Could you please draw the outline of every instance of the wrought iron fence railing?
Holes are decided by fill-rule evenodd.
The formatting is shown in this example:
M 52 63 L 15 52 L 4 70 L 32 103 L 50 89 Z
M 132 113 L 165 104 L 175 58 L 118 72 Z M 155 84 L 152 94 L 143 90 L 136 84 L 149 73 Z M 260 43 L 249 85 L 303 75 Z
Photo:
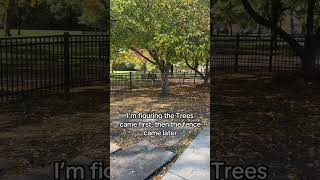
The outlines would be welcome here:
M 302 63 L 300 58 L 284 40 L 278 37 L 273 42 L 271 36 L 243 35 L 215 35 L 212 39 L 213 51 L 213 67 L 215 72 L 285 72 L 293 72 L 298 71 L 302 69 Z M 320 71 L 320 56 L 317 54 L 314 66 L 316 71 Z M 296 37 L 296 40 L 303 46 L 305 41 L 303 37 Z
M 129 72 L 125 73 L 111 73 L 110 77 L 111 83 L 111 90 L 113 91 L 117 90 L 130 89 L 144 87 L 160 86 L 162 81 L 161 80 L 161 74 L 159 73 L 148 73 L 132 72 Z M 171 84 L 199 84 L 203 83 L 203 80 L 198 74 L 194 73 L 179 73 L 175 72 L 169 76 L 169 80 Z
M 107 54 L 108 50 L 108 35 L 70 35 L 66 33 L 63 35 L 13 38 L 0 38 L 0 102 L 4 102 L 14 100 L 18 100 L 23 97 L 35 94 L 40 95 L 44 95 L 51 94 L 55 92 L 68 92 L 70 88 L 74 87 L 85 86 L 93 84 L 106 84 L 106 74 L 108 63 L 109 55 Z

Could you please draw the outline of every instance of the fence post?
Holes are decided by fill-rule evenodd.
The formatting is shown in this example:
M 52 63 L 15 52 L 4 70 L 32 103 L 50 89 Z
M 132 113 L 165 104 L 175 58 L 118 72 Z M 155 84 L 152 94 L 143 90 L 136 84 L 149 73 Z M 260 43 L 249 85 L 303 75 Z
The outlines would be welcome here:
M 236 36 L 236 45 L 235 54 L 235 58 L 234 71 L 237 72 L 238 72 L 238 66 L 239 56 L 240 42 L 240 36 L 238 33 Z
M 184 86 L 185 76 L 185 71 L 183 74 L 183 84 Z
M 129 88 L 132 89 L 132 72 L 130 70 L 129 77 Z
M 196 73 L 196 72 L 194 72 L 194 83 L 195 85 Z
M 70 89 L 70 63 L 69 46 L 69 40 L 70 34 L 67 32 L 65 32 L 64 35 L 64 93 L 66 96 L 69 95 Z
M 273 62 L 272 63 L 273 59 L 273 51 L 274 47 L 277 37 L 274 37 L 274 35 L 271 35 L 270 44 L 269 60 L 269 72 L 273 71 L 272 70 L 272 66 Z

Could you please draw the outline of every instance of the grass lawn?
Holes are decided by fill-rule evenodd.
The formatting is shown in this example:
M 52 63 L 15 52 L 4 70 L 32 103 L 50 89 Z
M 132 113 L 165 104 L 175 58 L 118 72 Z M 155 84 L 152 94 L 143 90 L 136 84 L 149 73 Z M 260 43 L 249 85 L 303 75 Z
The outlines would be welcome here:
M 70 32 L 68 33 L 75 35 L 80 35 L 81 33 L 81 31 L 76 31 L 58 30 L 21 30 L 21 35 L 18 35 L 18 30 L 16 29 L 12 29 L 14 30 L 11 30 L 12 37 L 22 37 L 39 36 L 44 36 L 59 35 L 63 35 L 65 31 L 66 32 Z M 0 32 L 0 37 L 4 37 L 4 32 L 2 29 Z
M 130 74 L 130 72 L 134 74 L 134 73 L 138 73 L 141 71 L 110 71 L 111 74 Z

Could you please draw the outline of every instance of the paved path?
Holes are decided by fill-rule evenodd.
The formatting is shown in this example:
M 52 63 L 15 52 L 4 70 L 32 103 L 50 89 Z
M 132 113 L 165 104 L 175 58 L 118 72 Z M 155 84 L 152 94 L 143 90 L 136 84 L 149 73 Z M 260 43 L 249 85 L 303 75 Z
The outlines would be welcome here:
M 111 154 L 121 149 L 120 147 L 112 142 L 110 142 L 110 154 Z
M 185 151 L 178 159 L 173 165 L 164 177 L 163 180 L 210 180 L 210 129 L 205 127 L 193 141 Z
M 161 148 L 155 146 L 146 141 L 143 141 L 127 149 L 124 149 L 120 151 L 116 152 L 111 155 L 111 180 L 143 180 L 149 177 L 153 173 L 164 165 L 174 157 L 174 153 Z

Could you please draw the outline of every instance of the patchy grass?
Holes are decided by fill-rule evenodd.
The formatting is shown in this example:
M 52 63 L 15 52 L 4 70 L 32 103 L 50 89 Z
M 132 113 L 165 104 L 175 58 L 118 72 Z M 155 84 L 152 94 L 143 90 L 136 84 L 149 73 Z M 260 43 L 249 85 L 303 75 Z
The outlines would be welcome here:
M 233 76 L 217 77 L 214 84 L 213 99 L 211 107 L 212 119 L 214 130 L 214 148 L 215 156 L 217 161 L 226 161 L 227 164 L 234 165 L 265 165 L 269 167 L 269 172 L 272 179 L 283 177 L 293 180 L 316 179 L 320 179 L 320 122 L 320 86 L 315 83 L 309 86 L 304 84 L 301 80 L 295 80 L 294 77 L 285 77 L 265 78 L 257 76 L 251 76 L 235 75 Z
M 18 35 L 18 30 L 16 29 L 12 29 L 14 30 L 11 30 L 12 37 L 23 37 L 40 36 L 47 36 L 58 35 L 62 35 L 65 33 L 63 32 L 68 32 L 73 35 L 78 35 L 82 34 L 81 31 L 77 31 L 59 30 L 28 30 L 22 29 L 21 31 L 21 35 Z M 0 37 L 4 37 L 4 33 L 2 29 L 0 32 Z

